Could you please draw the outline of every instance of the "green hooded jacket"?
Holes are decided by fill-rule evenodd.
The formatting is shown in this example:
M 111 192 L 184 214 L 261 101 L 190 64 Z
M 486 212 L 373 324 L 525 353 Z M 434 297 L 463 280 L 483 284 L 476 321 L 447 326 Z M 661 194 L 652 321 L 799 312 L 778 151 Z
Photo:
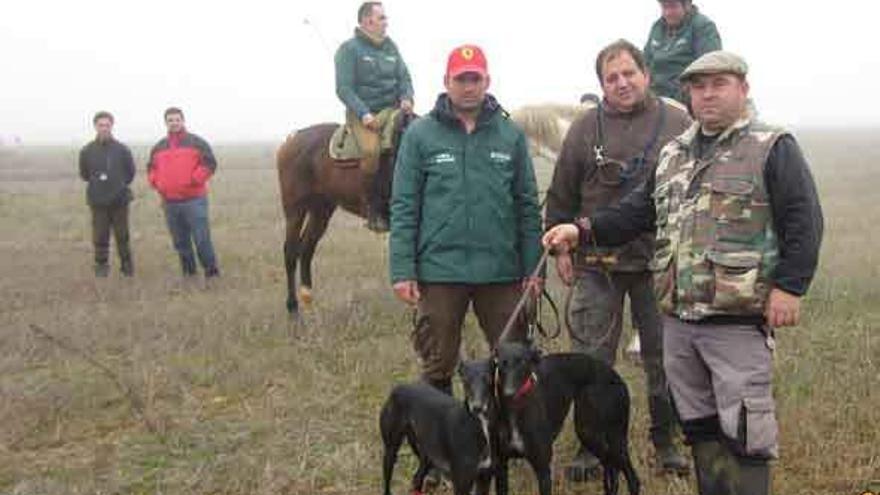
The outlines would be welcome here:
M 534 172 L 524 133 L 514 125 L 492 95 L 487 95 L 475 129 L 469 135 L 454 114 L 447 96 L 442 93 L 429 115 L 414 122 L 404 135 L 395 167 L 391 205 L 390 272 L 393 283 L 406 280 L 434 283 L 484 284 L 513 282 L 530 275 L 540 257 L 541 223 Z
M 388 36 L 378 45 L 357 27 L 354 37 L 342 44 L 335 55 L 336 93 L 347 109 L 361 118 L 368 113 L 377 113 L 383 109 L 397 106 L 402 99 L 413 99 L 413 89 L 409 71 L 394 42 Z
M 662 17 L 653 24 L 644 51 L 646 63 L 651 76 L 651 89 L 656 95 L 673 98 L 687 105 L 686 98 L 682 91 L 678 77 L 690 64 L 705 53 L 722 49 L 722 42 L 714 22 L 699 12 L 696 6 L 692 5 L 691 10 L 678 28 L 671 29 Z

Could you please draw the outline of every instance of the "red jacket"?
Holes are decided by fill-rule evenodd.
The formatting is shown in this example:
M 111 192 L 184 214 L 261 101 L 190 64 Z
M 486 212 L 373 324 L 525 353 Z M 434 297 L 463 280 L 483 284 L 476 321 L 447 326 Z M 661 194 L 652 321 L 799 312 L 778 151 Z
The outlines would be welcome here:
M 206 141 L 197 135 L 184 131 L 164 137 L 152 148 L 148 165 L 148 180 L 152 187 L 157 190 L 165 200 L 180 201 L 204 196 L 207 192 L 207 182 L 216 169 L 216 160 L 210 147 Z

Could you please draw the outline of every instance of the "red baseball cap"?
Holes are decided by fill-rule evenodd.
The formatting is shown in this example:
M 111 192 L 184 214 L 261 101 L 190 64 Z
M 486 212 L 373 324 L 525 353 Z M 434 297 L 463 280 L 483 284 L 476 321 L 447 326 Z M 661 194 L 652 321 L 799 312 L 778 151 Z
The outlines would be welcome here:
M 447 77 L 454 78 L 461 74 L 468 72 L 474 72 L 478 73 L 484 77 L 488 75 L 487 62 L 484 54 L 481 48 L 475 45 L 466 44 L 456 48 L 451 52 L 448 58 L 446 73 Z

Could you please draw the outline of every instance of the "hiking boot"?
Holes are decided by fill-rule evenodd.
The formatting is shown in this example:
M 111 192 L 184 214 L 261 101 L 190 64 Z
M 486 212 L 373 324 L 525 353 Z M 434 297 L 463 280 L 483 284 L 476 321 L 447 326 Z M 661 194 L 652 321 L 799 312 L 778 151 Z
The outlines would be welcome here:
M 732 455 L 728 453 L 726 447 L 716 440 L 692 444 L 692 450 L 697 481 L 698 493 L 702 495 L 737 495 L 736 488 L 734 484 L 738 467 Z
M 687 475 L 690 471 L 690 467 L 686 458 L 678 452 L 677 448 L 672 444 L 659 447 L 655 447 L 655 462 L 658 470 L 665 474 Z
M 133 265 L 131 260 L 121 261 L 120 271 L 124 277 L 132 277 L 134 274 L 133 269 Z
M 770 492 L 770 466 L 768 461 L 757 459 L 738 458 L 739 470 L 736 482 L 738 493 L 753 495 L 768 495 Z
M 99 263 L 94 266 L 94 271 L 95 277 L 104 278 L 108 277 L 110 269 L 109 264 L 103 263 Z
M 599 460 L 591 453 L 581 448 L 573 460 L 569 464 L 564 467 L 564 475 L 566 480 L 573 483 L 582 483 L 591 480 L 598 479 L 601 473 L 601 468 Z
M 195 261 L 187 259 L 188 260 L 181 260 L 181 267 L 182 275 L 186 278 L 196 276 L 197 272 Z

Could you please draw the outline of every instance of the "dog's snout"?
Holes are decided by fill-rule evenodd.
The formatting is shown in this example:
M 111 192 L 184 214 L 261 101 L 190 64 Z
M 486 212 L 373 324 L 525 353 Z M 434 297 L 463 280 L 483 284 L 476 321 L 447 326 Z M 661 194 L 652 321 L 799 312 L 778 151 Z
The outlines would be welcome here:
M 475 415 L 479 415 L 487 412 L 488 408 L 488 404 L 482 401 L 477 401 L 468 403 L 471 413 Z
M 501 392 L 505 397 L 510 398 L 515 396 L 518 390 L 518 384 L 511 377 L 507 376 L 503 381 L 502 388 Z

